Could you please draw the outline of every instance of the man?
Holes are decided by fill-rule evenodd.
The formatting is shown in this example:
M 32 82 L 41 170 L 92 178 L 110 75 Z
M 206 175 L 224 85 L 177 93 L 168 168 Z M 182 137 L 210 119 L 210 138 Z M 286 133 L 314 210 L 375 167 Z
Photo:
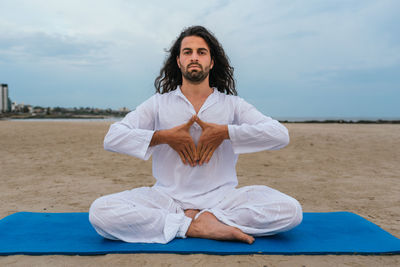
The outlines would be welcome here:
M 223 240 L 236 240 L 252 244 L 255 236 L 270 235 L 291 229 L 302 221 L 302 208 L 296 200 L 278 191 L 265 186 L 251 186 L 236 188 L 238 183 L 235 168 L 238 154 L 269 150 L 280 149 L 288 144 L 289 138 L 287 129 L 277 121 L 263 115 L 252 106 L 236 95 L 233 71 L 222 47 L 214 36 L 200 25 L 184 29 L 170 50 L 170 55 L 155 82 L 157 93 L 128 114 L 123 120 L 112 125 L 104 140 L 105 150 L 127 154 L 146 160 L 152 155 L 153 172 L 156 182 L 154 186 L 138 188 L 102 197 L 96 200 L 90 208 L 89 219 L 96 231 L 105 238 L 129 242 L 166 243 L 177 237 L 183 238 L 187 236 Z

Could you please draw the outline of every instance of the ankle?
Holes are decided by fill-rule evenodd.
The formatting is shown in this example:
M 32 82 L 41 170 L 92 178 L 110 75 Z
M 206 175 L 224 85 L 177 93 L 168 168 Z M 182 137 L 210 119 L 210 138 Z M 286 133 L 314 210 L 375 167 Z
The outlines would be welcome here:
M 197 237 L 201 230 L 201 227 L 199 227 L 198 222 L 197 220 L 192 220 L 191 224 L 190 224 L 186 233 L 186 236 L 193 237 Z
M 191 218 L 193 220 L 194 220 L 196 215 L 200 212 L 200 210 L 194 209 L 189 209 L 184 211 L 185 216 Z

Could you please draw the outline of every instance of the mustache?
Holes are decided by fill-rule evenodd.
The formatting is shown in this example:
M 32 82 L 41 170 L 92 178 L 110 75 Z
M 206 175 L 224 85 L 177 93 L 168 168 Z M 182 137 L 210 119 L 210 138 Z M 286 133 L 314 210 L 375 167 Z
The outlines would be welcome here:
M 203 67 L 199 64 L 197 63 L 191 63 L 186 67 L 197 66 L 201 68 Z

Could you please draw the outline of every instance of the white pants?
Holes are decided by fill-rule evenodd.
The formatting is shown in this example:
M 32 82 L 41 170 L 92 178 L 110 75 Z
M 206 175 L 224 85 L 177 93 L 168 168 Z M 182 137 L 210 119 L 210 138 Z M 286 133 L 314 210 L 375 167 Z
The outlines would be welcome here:
M 130 242 L 157 243 L 166 243 L 177 237 L 184 238 L 192 219 L 185 216 L 183 208 L 175 201 L 167 195 L 153 188 L 143 187 L 101 197 L 91 205 L 89 213 L 89 220 L 97 232 L 105 238 Z M 239 228 L 245 233 L 255 236 L 271 235 L 292 229 L 302 221 L 302 209 L 297 200 L 267 186 L 247 186 L 238 189 L 234 189 L 221 201 L 214 207 L 202 211 L 207 211 L 213 214 L 223 223 Z

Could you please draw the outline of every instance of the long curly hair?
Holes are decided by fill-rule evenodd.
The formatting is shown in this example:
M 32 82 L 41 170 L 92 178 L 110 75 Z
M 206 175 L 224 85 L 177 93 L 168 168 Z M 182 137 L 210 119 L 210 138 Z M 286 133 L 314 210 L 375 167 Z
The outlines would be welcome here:
M 180 85 L 182 85 L 182 73 L 176 61 L 176 59 L 180 54 L 182 40 L 186 37 L 191 36 L 197 36 L 203 38 L 209 46 L 210 50 L 211 58 L 214 62 L 214 67 L 210 70 L 209 77 L 209 87 L 216 87 L 218 91 L 228 94 L 237 95 L 237 92 L 235 88 L 235 81 L 233 75 L 234 68 L 230 66 L 230 62 L 221 45 L 215 37 L 205 28 L 201 26 L 192 26 L 183 30 L 172 46 L 168 51 L 169 55 L 160 71 L 160 75 L 155 79 L 154 84 L 157 92 L 163 94 L 175 90 Z

